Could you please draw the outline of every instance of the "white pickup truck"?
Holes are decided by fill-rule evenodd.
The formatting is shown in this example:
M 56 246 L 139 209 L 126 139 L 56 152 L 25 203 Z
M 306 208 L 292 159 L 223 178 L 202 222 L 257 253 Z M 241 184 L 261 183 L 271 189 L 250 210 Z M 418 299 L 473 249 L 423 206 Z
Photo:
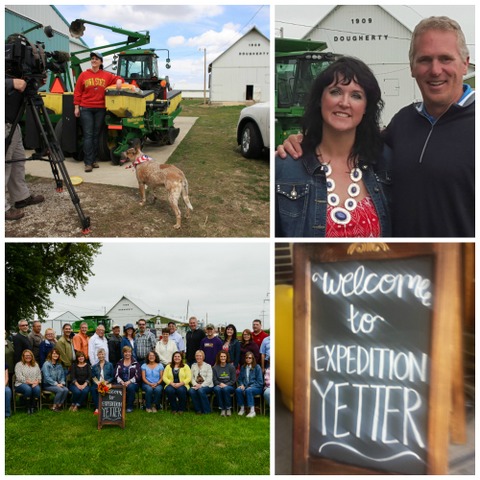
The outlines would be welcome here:
M 265 102 L 246 107 L 241 110 L 237 127 L 237 142 L 240 146 L 242 155 L 246 158 L 260 158 L 264 150 L 270 148 L 270 106 L 268 102 Z

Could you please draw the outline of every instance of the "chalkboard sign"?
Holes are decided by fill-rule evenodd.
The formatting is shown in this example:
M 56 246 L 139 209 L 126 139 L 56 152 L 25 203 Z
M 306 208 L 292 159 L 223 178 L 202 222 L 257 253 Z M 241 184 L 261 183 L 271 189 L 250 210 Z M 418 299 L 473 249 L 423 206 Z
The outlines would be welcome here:
M 442 341 L 448 358 L 448 338 L 436 328 L 443 324 L 446 332 L 452 332 L 456 301 L 446 302 L 447 275 L 439 276 L 440 269 L 450 265 L 450 273 L 455 279 L 454 250 L 430 244 L 353 244 L 319 245 L 295 244 L 295 359 L 294 430 L 294 473 L 378 473 L 423 474 L 441 471 L 443 467 L 432 466 L 438 456 L 447 456 L 448 426 L 444 431 L 434 430 L 433 422 L 442 415 L 448 419 L 450 413 L 451 375 L 448 365 L 438 365 Z M 448 308 L 449 314 L 437 312 L 439 307 Z M 447 387 L 441 380 L 441 373 L 447 376 Z M 443 388 L 449 393 L 436 397 Z M 431 440 L 439 434 L 442 440 Z
M 117 386 L 112 386 L 105 395 L 99 395 L 99 406 L 98 425 L 98 429 L 101 429 L 103 425 L 119 425 L 122 429 L 125 428 L 125 416 L 126 394 L 126 390 L 124 386 L 119 385 Z

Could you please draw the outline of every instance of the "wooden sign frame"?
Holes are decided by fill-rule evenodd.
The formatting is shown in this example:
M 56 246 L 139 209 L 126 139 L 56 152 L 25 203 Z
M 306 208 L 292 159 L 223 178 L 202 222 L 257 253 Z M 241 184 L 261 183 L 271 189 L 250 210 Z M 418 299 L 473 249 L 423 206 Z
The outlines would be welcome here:
M 294 245 L 294 316 L 295 328 L 294 349 L 294 360 L 295 384 L 306 386 L 294 390 L 293 461 L 293 474 L 384 474 L 388 472 L 343 464 L 329 459 L 310 455 L 310 444 L 311 356 L 307 353 L 311 348 L 311 264 L 328 263 L 338 261 L 407 259 L 419 256 L 433 256 L 433 267 L 434 295 L 431 326 L 430 375 L 428 401 L 427 474 L 446 474 L 448 470 L 448 456 L 449 428 L 453 443 L 464 443 L 466 438 L 461 337 L 461 244 L 447 243 L 337 243 L 333 244 L 319 243 L 314 244 L 298 243 Z
M 126 387 L 123 385 L 113 385 L 110 389 L 110 391 L 121 390 L 122 392 L 121 420 L 119 421 L 116 420 L 114 421 L 103 418 L 103 402 L 105 402 L 109 395 L 109 392 L 105 396 L 99 395 L 99 403 L 98 426 L 98 431 L 105 425 L 117 425 L 124 429 L 125 427 L 126 401 Z

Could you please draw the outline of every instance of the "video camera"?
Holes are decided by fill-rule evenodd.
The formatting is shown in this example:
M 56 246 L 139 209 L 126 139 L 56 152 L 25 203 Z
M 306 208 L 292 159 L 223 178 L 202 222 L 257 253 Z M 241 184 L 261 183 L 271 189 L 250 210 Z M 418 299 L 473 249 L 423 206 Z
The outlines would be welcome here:
M 44 43 L 38 41 L 34 43 L 30 42 L 24 35 L 18 34 L 13 34 L 8 37 L 5 46 L 5 50 L 6 74 L 14 78 L 21 78 L 25 80 L 29 83 L 33 81 L 37 84 L 36 89 L 46 82 L 47 69 L 54 73 L 65 73 L 70 56 L 68 52 L 57 51 L 49 52 L 45 51 L 45 47 Z

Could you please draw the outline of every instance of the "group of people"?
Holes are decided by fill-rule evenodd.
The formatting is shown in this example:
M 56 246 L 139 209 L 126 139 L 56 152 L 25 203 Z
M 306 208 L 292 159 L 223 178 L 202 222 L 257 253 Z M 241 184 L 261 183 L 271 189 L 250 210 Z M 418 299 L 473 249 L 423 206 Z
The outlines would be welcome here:
M 379 85 L 370 68 L 361 60 L 351 57 L 343 57 L 331 64 L 313 83 L 303 119 L 302 133 L 290 136 L 277 150 L 275 166 L 275 228 L 277 237 L 474 237 L 475 171 L 475 92 L 462 80 L 469 66 L 469 53 L 460 24 L 447 17 L 429 17 L 417 24 L 412 36 L 409 54 L 411 73 L 418 85 L 424 101 L 403 108 L 393 118 L 385 130 L 380 129 L 380 116 L 383 106 Z
M 73 335 L 71 324 L 63 324 L 61 337 L 57 340 L 53 330 L 48 327 L 42 337 L 40 321 L 33 322 L 31 333 L 27 320 L 21 320 L 18 324 L 19 332 L 10 340 L 6 337 L 5 343 L 6 365 L 5 369 L 6 417 L 11 415 L 12 379 L 15 391 L 23 396 L 29 415 L 36 411 L 42 390 L 52 393 L 53 399 L 52 411 L 58 412 L 62 410 L 71 391 L 71 412 L 86 405 L 89 393 L 97 415 L 99 403 L 98 383 L 126 386 L 126 413 L 132 413 L 137 392 L 141 389 L 145 395 L 145 409 L 148 414 L 162 409 L 162 394 L 166 396 L 173 414 L 183 414 L 187 408 L 187 398 L 190 397 L 195 411 L 198 415 L 211 413 L 210 398 L 213 393 L 222 416 L 231 416 L 233 394 L 239 407 L 238 415 L 255 416 L 255 397 L 263 395 L 269 405 L 270 385 L 270 336 L 262 329 L 261 320 L 253 320 L 252 330 L 246 329 L 238 341 L 236 327 L 231 324 L 226 327 L 223 337 L 216 335 L 214 324 L 207 324 L 204 331 L 199 329 L 197 317 L 191 317 L 185 342 L 177 331 L 175 322 L 170 322 L 157 341 L 154 334 L 146 328 L 147 320 L 141 319 L 137 322 L 138 330 L 130 323 L 124 326 L 124 334 L 120 336 L 120 325 L 114 325 L 110 336 L 106 338 L 104 325 L 98 325 L 92 337 L 87 336 L 88 324 L 82 321 L 79 333 Z

